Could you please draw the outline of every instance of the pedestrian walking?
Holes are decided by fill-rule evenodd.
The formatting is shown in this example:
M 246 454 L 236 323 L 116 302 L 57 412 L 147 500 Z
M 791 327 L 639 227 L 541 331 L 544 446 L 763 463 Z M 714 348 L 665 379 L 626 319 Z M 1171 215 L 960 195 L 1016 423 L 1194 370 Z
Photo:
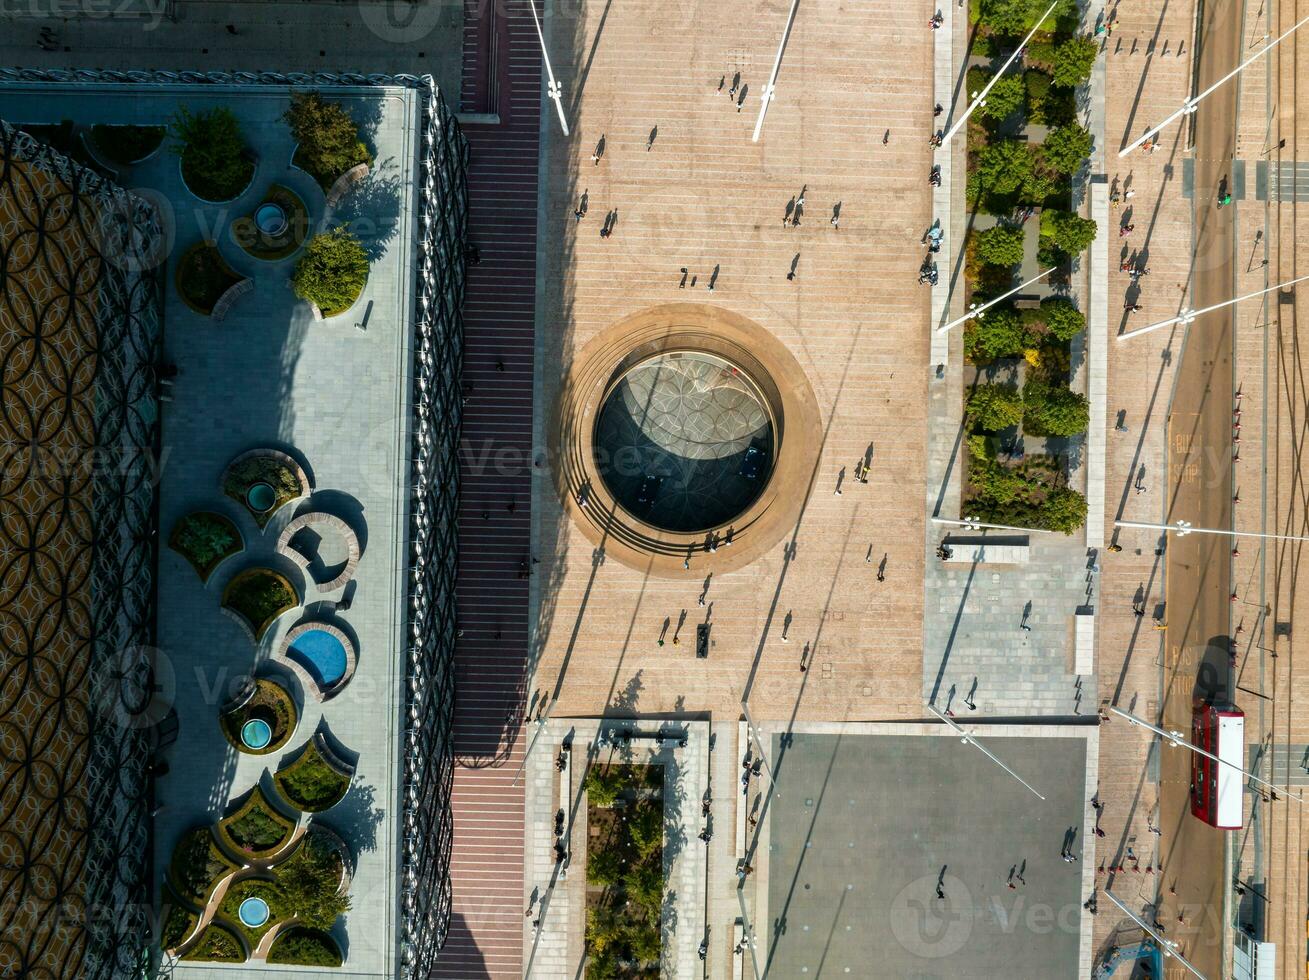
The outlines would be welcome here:
M 1124 310 L 1130 312 L 1140 312 L 1143 308 L 1141 304 L 1136 304 L 1128 302 L 1124 306 Z
M 1020 630 L 1026 632 L 1030 632 L 1032 628 L 1028 623 L 1024 622 L 1020 624 Z
M 231 24 L 227 24 L 225 27 L 227 33 L 232 36 L 237 36 L 239 33 L 235 25 Z
M 602 134 L 597 143 L 590 158 L 593 165 L 598 165 L 605 150 L 606 136 Z
M 883 146 L 889 143 L 890 132 L 889 128 L 885 130 L 882 141 Z
M 940 103 L 934 104 L 933 117 L 938 117 L 943 113 L 943 107 Z
M 1124 238 L 1130 235 L 1134 228 L 1134 224 L 1125 224 L 1120 227 L 1120 238 Z
M 647 153 L 651 150 L 658 134 L 658 126 L 656 125 L 651 130 L 648 136 L 646 147 Z
M 688 276 L 688 267 L 680 267 L 681 278 L 679 284 L 679 288 L 685 289 Z

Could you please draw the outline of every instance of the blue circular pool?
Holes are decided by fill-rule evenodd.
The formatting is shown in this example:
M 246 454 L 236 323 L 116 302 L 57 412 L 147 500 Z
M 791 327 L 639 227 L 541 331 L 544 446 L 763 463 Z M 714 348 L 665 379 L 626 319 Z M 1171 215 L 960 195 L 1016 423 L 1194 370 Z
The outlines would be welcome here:
M 329 688 L 344 676 L 347 665 L 347 657 L 344 645 L 334 634 L 322 629 L 311 629 L 302 633 L 292 641 L 288 653 L 307 670 L 320 687 Z
M 255 224 L 264 235 L 277 236 L 282 234 L 287 230 L 288 222 L 285 210 L 275 202 L 265 202 L 258 207 L 255 213 Z
M 266 748 L 272 740 L 272 733 L 271 726 L 265 720 L 256 718 L 246 721 L 241 730 L 241 740 L 246 747 L 257 750 Z
M 269 906 L 265 900 L 256 896 L 252 896 L 243 900 L 238 909 L 238 915 L 242 923 L 249 928 L 258 928 L 266 924 L 270 916 Z

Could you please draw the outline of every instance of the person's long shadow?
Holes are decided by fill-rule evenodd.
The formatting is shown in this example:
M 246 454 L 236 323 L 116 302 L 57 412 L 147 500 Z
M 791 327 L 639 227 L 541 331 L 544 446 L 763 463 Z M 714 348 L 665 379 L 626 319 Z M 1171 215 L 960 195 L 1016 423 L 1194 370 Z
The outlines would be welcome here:
M 1142 72 L 1139 84 L 1130 108 L 1119 148 L 1120 150 L 1132 142 L 1131 134 L 1135 126 L 1135 118 L 1152 64 L 1154 58 L 1147 58 L 1144 70 Z M 1152 50 L 1160 35 L 1169 4 L 1169 0 L 1164 0 L 1159 10 L 1159 16 L 1148 50 Z
M 848 378 L 855 352 L 858 348 L 862 327 L 856 326 L 832 403 L 828 420 L 823 432 L 808 483 L 805 488 L 803 501 L 790 538 L 786 543 L 783 562 L 751 665 L 741 696 L 742 702 L 748 702 L 756 679 L 766 643 L 773 623 L 777 616 L 780 598 L 797 545 L 798 537 L 810 504 L 823 456 L 823 450 L 828 440 Z

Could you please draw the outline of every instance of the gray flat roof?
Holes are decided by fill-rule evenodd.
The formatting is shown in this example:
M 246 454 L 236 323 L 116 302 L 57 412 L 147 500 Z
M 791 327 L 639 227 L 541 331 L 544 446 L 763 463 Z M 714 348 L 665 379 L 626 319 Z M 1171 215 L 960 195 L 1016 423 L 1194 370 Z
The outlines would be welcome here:
M 348 797 L 320 817 L 357 851 L 357 866 L 350 892 L 354 906 L 333 931 L 348 954 L 344 969 L 317 971 L 336 977 L 396 977 L 400 774 L 400 709 L 404 670 L 408 522 L 409 388 L 414 291 L 413 254 L 420 93 L 399 87 L 323 87 L 324 97 L 345 103 L 367 128 L 377 164 L 356 205 L 339 209 L 332 223 L 357 214 L 364 245 L 373 252 L 365 295 L 347 315 L 318 323 L 286 286 L 295 258 L 264 263 L 242 252 L 225 232 L 232 219 L 246 213 L 273 182 L 288 185 L 307 201 L 314 222 L 324 216 L 323 194 L 306 173 L 288 167 L 294 143 L 281 118 L 291 95 L 285 86 L 0 85 L 0 116 L 17 122 L 51 121 L 164 123 L 181 104 L 196 108 L 224 105 L 234 110 L 259 161 L 253 186 L 232 206 L 202 204 L 181 185 L 177 158 L 166 150 L 123 176 L 120 184 L 158 190 L 175 227 L 165 288 L 165 357 L 179 368 L 171 402 L 163 404 L 159 535 L 164 542 L 179 517 L 200 508 L 231 515 L 246 539 L 246 552 L 220 566 L 205 586 L 176 552 L 160 547 L 158 644 L 167 666 L 160 678 L 181 719 L 177 741 L 166 753 L 171 771 L 158 781 L 155 832 L 156 890 L 160 889 L 174 845 L 185 829 L 217 820 L 228 803 L 296 753 L 324 721 L 341 745 L 359 757 Z M 266 756 L 237 754 L 219 730 L 217 706 L 229 696 L 232 681 L 266 659 L 320 599 L 339 599 L 295 578 L 310 607 L 280 617 L 256 649 L 218 606 L 223 587 L 238 570 L 265 562 L 288 574 L 288 562 L 269 561 L 281 526 L 303 509 L 324 509 L 348 519 L 361 533 L 362 552 L 351 609 L 329 618 L 357 637 L 358 670 L 339 696 L 323 705 L 303 698 L 299 726 L 286 748 Z M 219 482 L 227 462 L 247 448 L 289 447 L 307 463 L 317 491 L 312 503 L 283 508 L 262 534 L 240 507 L 220 493 Z M 180 301 L 171 277 L 177 255 L 201 238 L 216 237 L 225 260 L 256 284 L 219 323 L 193 312 Z M 180 963 L 172 975 L 181 978 L 246 975 L 303 977 L 315 971 L 270 969 L 254 962 L 233 966 Z M 366 332 L 354 326 L 371 305 Z
M 1069 864 L 1060 857 L 1066 833 L 1075 828 L 1073 852 L 1081 856 L 1088 813 L 1084 790 L 1088 743 L 1083 737 L 1025 738 L 983 734 L 986 746 L 1048 797 L 1042 802 L 977 750 L 953 737 L 915 734 L 795 734 L 785 752 L 776 733 L 770 748 L 778 770 L 778 792 L 769 809 L 766 863 L 767 909 L 759 911 L 755 928 L 772 977 L 833 976 L 917 978 L 1078 977 L 1084 871 L 1081 860 Z M 1011 867 L 1025 880 L 1006 887 Z M 945 898 L 935 897 L 939 879 Z

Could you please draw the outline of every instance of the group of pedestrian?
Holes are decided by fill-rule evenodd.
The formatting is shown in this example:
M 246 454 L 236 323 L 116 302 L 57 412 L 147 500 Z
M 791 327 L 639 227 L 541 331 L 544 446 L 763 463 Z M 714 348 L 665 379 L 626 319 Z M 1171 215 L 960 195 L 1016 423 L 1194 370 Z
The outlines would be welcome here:
M 736 111 L 741 113 L 748 89 L 748 84 L 742 84 L 741 73 L 737 70 L 733 76 L 731 87 L 726 89 L 730 104 L 735 105 Z M 721 77 L 716 90 L 722 92 L 726 85 L 726 73 Z M 653 143 L 653 133 L 650 142 Z

